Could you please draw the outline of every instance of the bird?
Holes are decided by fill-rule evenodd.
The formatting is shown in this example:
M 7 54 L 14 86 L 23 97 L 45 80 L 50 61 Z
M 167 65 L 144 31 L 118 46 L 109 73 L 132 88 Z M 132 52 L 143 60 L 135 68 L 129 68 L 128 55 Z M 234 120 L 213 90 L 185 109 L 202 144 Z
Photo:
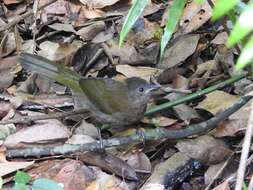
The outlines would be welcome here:
M 85 77 L 80 75 L 68 68 L 58 63 L 51 61 L 44 57 L 37 55 L 26 53 L 21 53 L 19 56 L 19 61 L 23 68 L 32 72 L 34 72 L 54 80 L 72 89 L 75 93 L 79 94 L 83 103 L 85 108 L 87 108 L 93 118 L 102 125 L 119 126 L 124 126 L 131 125 L 140 121 L 143 117 L 146 110 L 147 104 L 151 97 L 153 91 L 160 88 L 160 84 L 149 84 L 143 79 L 136 77 L 127 78 L 123 81 L 119 81 L 111 78 L 107 78 Z

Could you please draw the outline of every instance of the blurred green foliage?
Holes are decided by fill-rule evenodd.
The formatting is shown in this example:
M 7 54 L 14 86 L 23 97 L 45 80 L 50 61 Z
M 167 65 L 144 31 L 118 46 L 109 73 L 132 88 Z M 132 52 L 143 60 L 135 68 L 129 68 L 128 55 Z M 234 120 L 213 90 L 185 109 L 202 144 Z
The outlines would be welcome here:
M 19 171 L 18 170 L 14 178 L 15 183 L 13 187 L 12 186 L 12 190 L 26 190 L 30 189 L 37 190 L 63 190 L 63 186 L 62 188 L 59 184 L 52 180 L 41 178 L 34 180 L 32 184 L 31 185 L 27 184 L 31 181 L 31 176 L 25 172 Z

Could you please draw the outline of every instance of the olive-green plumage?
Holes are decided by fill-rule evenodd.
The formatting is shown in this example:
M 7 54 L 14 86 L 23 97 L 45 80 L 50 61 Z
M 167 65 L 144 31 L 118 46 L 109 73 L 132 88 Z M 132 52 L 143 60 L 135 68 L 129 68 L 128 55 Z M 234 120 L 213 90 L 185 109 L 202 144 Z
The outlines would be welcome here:
M 98 121 L 104 124 L 117 125 L 119 126 L 132 124 L 142 119 L 146 106 L 151 94 L 151 91 L 158 88 L 159 86 L 147 84 L 145 80 L 135 77 L 126 79 L 125 81 L 118 81 L 108 78 L 86 78 L 79 75 L 73 71 L 59 64 L 53 62 L 43 57 L 26 53 L 22 53 L 19 60 L 22 66 L 26 69 L 45 76 L 69 87 L 79 94 L 82 93 L 86 106 L 90 111 L 92 116 Z

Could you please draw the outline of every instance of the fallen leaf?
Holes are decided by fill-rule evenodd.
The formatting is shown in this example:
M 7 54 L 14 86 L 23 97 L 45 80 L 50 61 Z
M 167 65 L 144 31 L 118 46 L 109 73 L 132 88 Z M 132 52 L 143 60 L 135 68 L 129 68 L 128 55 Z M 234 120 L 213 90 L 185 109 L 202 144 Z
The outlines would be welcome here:
M 172 44 L 165 50 L 163 59 L 162 60 L 157 66 L 159 68 L 163 69 L 167 69 L 180 65 L 184 61 L 191 55 L 194 53 L 198 43 L 200 36 L 201 35 L 196 34 L 194 35 L 184 35 L 179 37 L 174 40 L 174 44 L 172 41 Z
M 4 4 L 8 5 L 21 3 L 23 0 L 4 0 L 4 2 L 3 0 Z
M 11 57 L 5 58 L 0 60 L 0 89 L 4 89 L 9 87 L 12 83 L 17 73 L 21 71 L 22 69 L 18 62 L 18 57 L 16 56 Z
M 7 137 L 4 143 L 5 146 L 9 147 L 13 147 L 22 146 L 23 142 L 24 144 L 29 143 L 27 144 L 39 143 L 43 144 L 43 142 L 47 144 L 50 142 L 52 143 L 60 140 L 67 139 L 70 135 L 68 130 L 61 122 L 56 119 L 51 119 L 47 120 L 37 121 L 36 124 L 31 127 L 22 129 L 14 134 L 11 135 Z
M 192 158 L 202 161 L 206 164 L 216 164 L 222 161 L 228 157 L 231 153 L 232 152 L 225 144 L 222 140 L 218 140 L 213 138 L 213 137 L 206 135 L 205 136 L 201 136 L 195 139 L 187 140 L 182 140 L 177 143 L 176 146 L 179 150 L 181 152 Z
M 230 190 L 229 181 L 230 180 L 225 180 L 225 181 L 214 188 L 212 189 L 215 190 Z
M 221 163 L 213 165 L 210 166 L 207 170 L 204 175 L 205 184 L 207 185 L 215 178 L 217 174 L 224 164 L 224 162 L 221 162 Z
M 244 119 L 231 119 L 224 121 L 219 124 L 217 128 L 216 127 L 212 134 L 216 137 L 220 138 L 223 137 L 229 136 L 232 137 L 237 135 L 237 133 L 244 132 L 246 130 L 248 122 L 248 120 Z
M 178 120 L 162 116 L 159 116 L 150 118 L 146 117 L 143 117 L 145 118 L 141 121 L 144 123 L 150 124 L 160 127 L 164 127 L 169 126 L 176 123 L 177 121 Z
M 91 137 L 86 135 L 76 134 L 77 135 L 72 135 L 71 138 L 67 139 L 69 140 L 64 143 L 68 144 L 83 144 L 90 143 L 96 141 L 96 140 Z
M 127 163 L 118 157 L 114 156 L 114 155 L 107 152 L 99 153 L 101 152 L 86 152 L 84 153 L 79 155 L 79 159 L 85 163 L 96 166 L 104 170 L 117 175 L 118 176 L 124 177 L 125 179 L 134 180 L 134 181 L 138 180 L 136 173 L 133 167 L 132 167 Z
M 72 25 L 70 24 L 55 23 L 47 26 L 57 31 L 62 31 L 76 33 L 76 32 Z
M 120 0 L 80 0 L 80 2 L 87 6 L 88 7 L 90 8 L 88 9 L 97 8 L 103 8 L 103 7 L 112 5 L 119 1 Z
M 83 135 L 87 135 L 93 138 L 97 138 L 99 137 L 98 128 L 93 125 L 94 124 L 88 123 L 84 120 L 83 120 L 80 125 L 76 128 L 74 132 L 76 133 L 74 134 Z
M 90 183 L 94 180 L 95 180 L 96 176 L 92 170 L 93 169 L 91 169 L 84 165 L 79 161 L 75 160 L 68 160 L 68 161 L 62 164 L 60 170 L 57 174 L 53 179 L 58 182 L 63 184 L 64 186 L 64 190 L 75 190 L 84 189 Z
M 168 159 L 163 162 L 161 162 L 155 166 L 154 170 L 153 170 L 152 174 L 149 178 L 145 183 L 141 189 L 142 190 L 146 190 L 150 189 L 150 185 L 152 188 L 154 184 L 159 184 L 159 187 L 163 187 L 165 190 L 164 184 L 165 176 L 170 172 L 172 172 L 183 166 L 188 162 L 190 158 L 186 155 L 179 152 L 175 154 Z
M 14 172 L 18 170 L 26 168 L 32 165 L 33 163 L 34 165 L 34 161 L 30 161 L 32 162 L 10 162 L 0 163 L 0 168 L 1 168 L 0 172 L 0 176 L 3 177 L 3 176 Z
M 150 81 L 150 77 L 154 76 L 157 73 L 161 71 L 161 70 L 155 68 L 147 67 L 135 67 L 128 65 L 116 65 L 116 71 L 123 74 L 124 75 L 128 78 L 133 77 L 139 77 L 149 82 Z
M 202 3 L 198 3 L 194 1 L 191 1 L 191 2 L 187 4 L 183 12 L 183 14 L 180 21 L 180 25 L 181 29 L 180 30 L 180 34 L 186 34 L 198 29 L 200 27 L 210 19 L 212 15 L 212 9 L 208 2 L 206 1 Z
M 112 56 L 119 59 L 119 63 L 122 64 L 128 64 L 136 61 L 137 59 L 138 61 L 138 53 L 135 48 L 134 46 L 130 46 L 130 45 L 126 43 L 123 47 L 119 47 L 118 44 L 118 42 L 114 40 L 112 40 L 108 42 L 109 51 Z
M 221 32 L 220 34 L 219 32 L 211 42 L 213 44 L 219 45 L 222 44 L 226 44 L 228 37 L 228 36 L 227 32 Z
M 144 153 L 140 152 L 141 153 L 130 154 L 127 158 L 127 163 L 131 166 L 136 170 L 140 171 L 149 172 L 151 173 L 151 163 L 148 157 Z
M 238 101 L 239 97 L 234 95 L 229 94 L 225 92 L 218 90 L 217 89 L 216 91 L 209 93 L 205 99 L 201 102 L 199 104 L 197 107 L 208 111 L 212 113 L 214 115 L 225 110 L 230 107 L 236 102 Z
M 82 43 L 79 41 L 75 41 L 72 43 L 57 43 L 49 41 L 44 41 L 39 46 L 41 50 L 37 53 L 40 55 L 49 59 L 53 61 L 59 61 L 63 62 L 62 60 L 68 59 L 67 60 L 66 62 L 68 63 L 69 56 L 71 56 L 77 49 L 81 47 Z
M 92 40 L 97 34 L 104 30 L 106 26 L 105 23 L 106 22 L 101 21 L 97 21 L 99 22 L 96 22 L 88 26 L 82 28 L 77 31 L 76 34 L 80 36 L 80 38 L 86 41 Z
M 90 184 L 89 185 L 86 189 L 87 190 L 119 190 L 129 190 L 125 188 L 121 188 L 120 184 L 121 184 L 120 180 L 115 177 L 111 175 L 109 175 L 101 171 L 97 172 L 97 179 Z
M 197 65 L 197 69 L 193 75 L 193 77 L 200 77 L 201 75 L 201 78 L 208 78 L 210 76 L 214 76 L 222 72 L 219 63 L 214 60 L 209 60 L 205 62 Z

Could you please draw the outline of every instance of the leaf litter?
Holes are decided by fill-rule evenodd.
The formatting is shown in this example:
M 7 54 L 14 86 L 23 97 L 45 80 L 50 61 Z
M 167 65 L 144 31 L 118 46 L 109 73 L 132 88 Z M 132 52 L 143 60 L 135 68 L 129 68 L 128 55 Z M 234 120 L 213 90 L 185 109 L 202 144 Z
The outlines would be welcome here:
M 0 62 L 0 111 L 1 121 L 20 118 L 24 116 L 44 115 L 65 112 L 74 109 L 79 96 L 64 86 L 39 75 L 32 75 L 26 70 L 21 68 L 17 58 L 20 52 L 28 52 L 33 53 L 35 45 L 37 54 L 63 65 L 86 77 L 99 77 L 123 79 L 133 77 L 138 77 L 150 82 L 160 82 L 162 89 L 171 89 L 158 91 L 149 103 L 148 110 L 157 104 L 169 101 L 171 102 L 192 92 L 198 91 L 224 80 L 237 73 L 234 68 L 234 64 L 236 52 L 225 48 L 227 33 L 223 31 L 223 26 L 209 22 L 211 15 L 211 7 L 207 1 L 201 5 L 197 5 L 193 1 L 189 2 L 185 8 L 179 25 L 165 51 L 164 58 L 157 64 L 159 48 L 160 32 L 164 25 L 167 12 L 165 8 L 168 4 L 158 1 L 150 1 L 142 14 L 127 37 L 123 46 L 118 47 L 119 33 L 132 1 L 114 0 L 71 1 L 59 0 L 39 11 L 37 17 L 29 16 L 20 21 L 11 32 L 1 29 Z M 223 163 L 235 151 L 234 147 L 238 145 L 238 141 L 245 130 L 250 110 L 250 103 L 217 125 L 217 128 L 200 136 L 191 136 L 191 139 L 173 140 L 160 139 L 149 142 L 131 143 L 132 146 L 112 147 L 104 152 L 86 152 L 70 154 L 68 159 L 64 156 L 59 160 L 54 154 L 36 161 L 36 165 L 24 156 L 17 162 L 8 156 L 8 152 L 11 148 L 19 150 L 23 148 L 38 147 L 47 148 L 62 145 L 75 145 L 91 143 L 102 138 L 108 139 L 127 136 L 130 132 L 121 132 L 104 129 L 98 131 L 96 122 L 87 115 L 68 116 L 62 119 L 58 118 L 23 123 L 22 121 L 10 124 L 0 124 L 1 159 L 0 163 L 2 179 L 6 179 L 17 170 L 23 169 L 36 179 L 42 177 L 50 178 L 64 185 L 64 189 L 139 189 L 184 187 L 188 185 L 193 189 L 197 187 L 206 187 L 214 178 L 216 164 Z M 222 112 L 237 102 L 241 93 L 251 88 L 244 88 L 252 82 L 250 77 L 210 93 L 205 96 L 162 111 L 151 116 L 147 116 L 137 124 L 139 129 L 144 128 L 144 135 L 147 128 L 174 130 L 184 130 L 193 124 L 205 121 Z M 16 17 L 32 9 L 32 4 L 27 1 L 5 0 L 0 6 L 5 11 L 0 14 L 0 29 L 6 27 L 11 17 Z M 224 182 L 216 188 L 228 188 L 229 184 L 226 180 L 231 174 L 225 168 L 226 175 L 221 176 Z M 36 18 L 36 30 L 32 27 Z M 198 178 L 204 179 L 200 182 L 196 182 Z M 39 5 L 46 3 L 39 0 Z

